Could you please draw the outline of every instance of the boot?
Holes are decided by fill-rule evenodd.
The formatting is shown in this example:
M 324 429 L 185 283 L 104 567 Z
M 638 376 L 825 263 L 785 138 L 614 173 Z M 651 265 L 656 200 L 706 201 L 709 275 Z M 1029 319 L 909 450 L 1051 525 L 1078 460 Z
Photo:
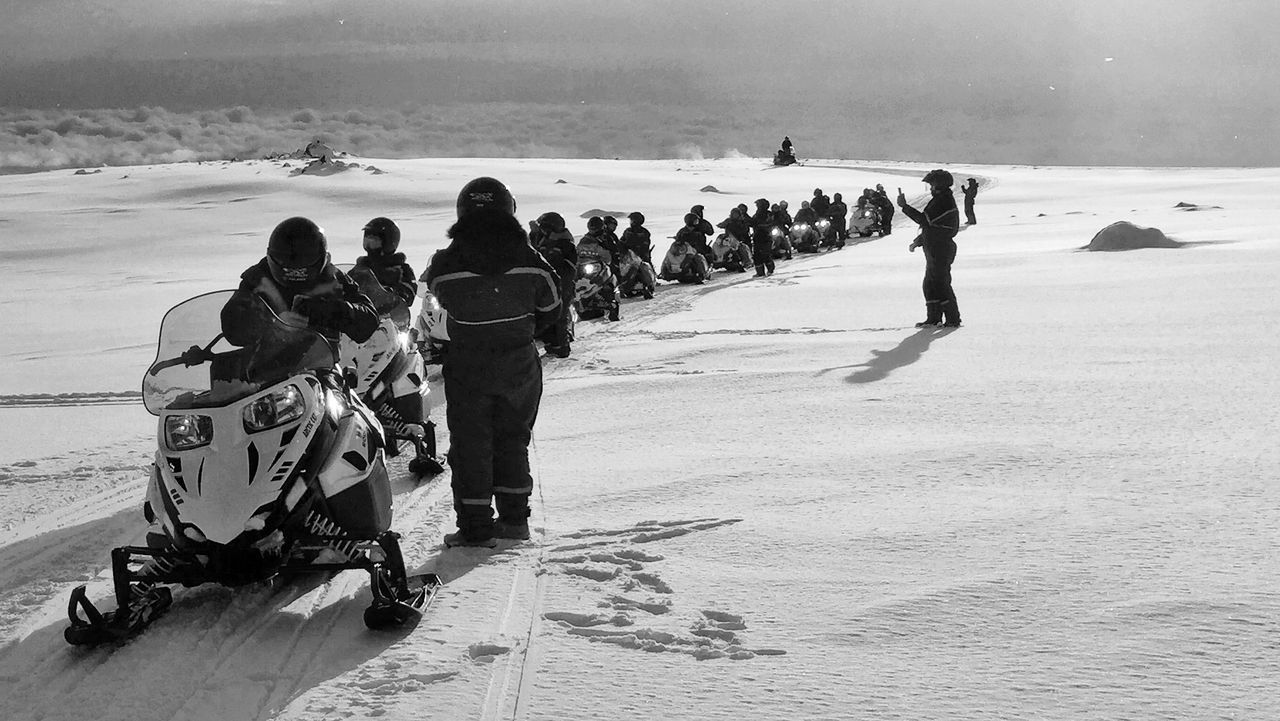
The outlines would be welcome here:
M 959 327 L 961 323 L 958 307 L 955 300 L 948 300 L 942 302 L 941 306 L 943 311 L 943 315 L 945 319 L 943 323 L 943 327 Z
M 494 522 L 494 536 L 499 539 L 516 540 L 527 540 L 531 537 L 527 521 L 515 522 L 510 522 L 499 519 Z
M 443 537 L 443 542 L 446 548 L 463 547 L 470 547 L 493 548 L 497 546 L 497 540 L 492 536 L 485 538 L 467 536 L 460 530 L 456 532 L 447 534 Z
M 938 326 L 942 323 L 942 307 L 940 301 L 926 301 L 927 316 L 925 320 L 914 325 L 919 328 Z

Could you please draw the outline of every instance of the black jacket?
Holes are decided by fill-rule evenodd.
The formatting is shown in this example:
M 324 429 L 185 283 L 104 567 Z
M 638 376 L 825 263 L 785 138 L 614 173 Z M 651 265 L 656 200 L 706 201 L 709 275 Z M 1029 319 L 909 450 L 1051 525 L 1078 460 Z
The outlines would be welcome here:
M 354 266 L 369 268 L 382 286 L 388 289 L 410 306 L 413 304 L 417 289 L 417 276 L 406 262 L 406 256 L 402 253 L 366 255 L 357 258 Z
M 262 311 L 264 302 L 276 315 L 303 307 L 302 314 L 308 316 L 311 326 L 331 341 L 337 342 L 341 333 L 358 342 L 366 341 L 379 326 L 379 316 L 371 300 L 362 292 L 357 284 L 331 264 L 326 264 L 315 283 L 304 289 L 277 283 L 271 275 L 265 257 L 260 262 L 243 272 L 238 288 L 221 312 L 221 322 L 225 338 L 231 344 L 242 347 L 252 347 L 276 321 Z
M 556 321 L 561 302 L 557 279 L 550 265 L 529 243 L 525 230 L 515 218 L 504 213 L 479 211 L 464 216 L 450 230 L 451 244 L 435 254 L 422 278 L 448 315 L 447 328 L 451 347 L 471 347 L 501 350 L 530 346 L 533 340 Z
M 943 189 L 933 194 L 923 211 L 918 210 L 908 204 L 902 204 L 902 211 L 920 226 L 923 244 L 926 246 L 926 250 L 952 240 L 959 231 L 959 215 L 953 194 L 949 189 Z

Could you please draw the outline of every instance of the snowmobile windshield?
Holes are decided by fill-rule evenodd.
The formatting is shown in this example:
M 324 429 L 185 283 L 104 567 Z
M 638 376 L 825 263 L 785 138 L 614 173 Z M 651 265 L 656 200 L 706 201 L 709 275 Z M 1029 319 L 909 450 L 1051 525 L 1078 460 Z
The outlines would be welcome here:
M 391 318 L 399 330 L 408 330 L 411 318 L 410 309 L 401 298 L 379 281 L 373 271 L 366 267 L 343 263 L 334 266 L 345 274 L 360 287 L 361 291 L 373 302 L 379 315 Z
M 221 313 L 236 291 L 224 290 L 197 296 L 171 308 L 162 319 L 156 358 L 143 379 L 143 399 L 146 407 L 154 416 L 165 410 L 218 407 L 233 403 L 298 373 L 313 371 L 333 371 L 338 361 L 335 345 L 314 330 L 290 325 L 277 317 L 264 303 L 260 303 L 261 332 L 251 347 L 236 347 L 223 337 Z

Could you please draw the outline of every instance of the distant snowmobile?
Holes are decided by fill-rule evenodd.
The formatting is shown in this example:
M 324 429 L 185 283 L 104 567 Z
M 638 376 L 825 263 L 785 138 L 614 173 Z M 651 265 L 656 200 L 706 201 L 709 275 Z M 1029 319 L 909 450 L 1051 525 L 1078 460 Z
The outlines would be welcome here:
M 396 533 L 391 531 L 392 495 L 384 461 L 383 432 L 374 414 L 341 382 L 336 345 L 314 331 L 285 324 L 263 304 L 260 308 L 271 328 L 253 348 L 232 347 L 222 336 L 220 313 L 234 292 L 227 290 L 197 296 L 170 309 L 162 321 L 157 358 L 144 377 L 143 403 L 159 420 L 158 444 L 143 510 L 152 527 L 145 546 L 116 547 L 111 553 L 116 609 L 102 612 L 88 600 L 85 585 L 72 591 L 64 638 L 73 645 L 93 645 L 126 639 L 142 631 L 172 605 L 172 584 L 239 586 L 284 575 L 363 568 L 370 575 L 373 600 L 363 616 L 369 628 L 399 627 L 416 620 L 441 583 L 434 574 L 408 577 Z
M 878 233 L 882 236 L 885 235 L 887 229 L 883 221 L 883 214 L 880 208 L 869 204 L 855 210 L 850 223 L 850 230 L 857 233 L 861 237 L 869 237 L 874 233 Z
M 773 165 L 778 166 L 789 166 L 797 163 L 798 161 L 793 152 L 789 153 L 779 148 L 775 153 L 773 160 Z
M 397 455 L 400 441 L 406 441 L 413 445 L 416 455 L 409 465 L 409 470 L 419 476 L 436 475 L 444 471 L 443 460 L 437 455 L 435 424 L 425 417 L 423 396 L 426 384 L 426 374 L 423 359 L 410 342 L 410 310 L 399 296 L 384 287 L 368 268 L 338 263 L 337 268 L 347 274 L 373 302 L 380 315 L 380 326 L 368 340 L 359 344 L 343 335 L 340 350 L 343 366 L 354 368 L 356 373 L 355 390 L 365 404 L 372 408 L 387 433 L 386 444 L 388 455 Z

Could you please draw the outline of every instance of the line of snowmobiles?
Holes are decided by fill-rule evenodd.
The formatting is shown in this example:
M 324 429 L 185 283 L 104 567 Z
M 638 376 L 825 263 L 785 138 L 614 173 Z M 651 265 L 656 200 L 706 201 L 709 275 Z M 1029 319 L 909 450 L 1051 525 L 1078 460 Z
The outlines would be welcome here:
M 252 347 L 235 347 L 224 338 L 220 313 L 235 291 L 202 294 L 172 307 L 162 319 L 156 359 L 144 375 L 143 398 L 146 409 L 158 418 L 157 448 L 142 510 L 149 527 L 144 545 L 116 547 L 111 553 L 115 608 L 103 611 L 90 601 L 83 584 L 71 592 L 64 638 L 71 645 L 90 646 L 126 640 L 141 632 L 172 606 L 174 585 L 190 587 L 211 583 L 234 587 L 295 575 L 361 570 L 369 573 L 372 601 L 363 614 L 366 626 L 377 630 L 415 623 L 442 583 L 434 573 L 409 575 L 392 522 L 392 493 L 386 463 L 388 450 L 407 440 L 417 451 L 418 473 L 442 471 L 434 446 L 434 427 L 405 428 L 396 409 L 408 397 L 420 403 L 421 359 L 406 342 L 409 309 L 381 292 L 375 302 L 384 313 L 382 328 L 363 344 L 335 343 L 313 330 L 290 325 L 261 303 L 258 308 L 267 330 Z

